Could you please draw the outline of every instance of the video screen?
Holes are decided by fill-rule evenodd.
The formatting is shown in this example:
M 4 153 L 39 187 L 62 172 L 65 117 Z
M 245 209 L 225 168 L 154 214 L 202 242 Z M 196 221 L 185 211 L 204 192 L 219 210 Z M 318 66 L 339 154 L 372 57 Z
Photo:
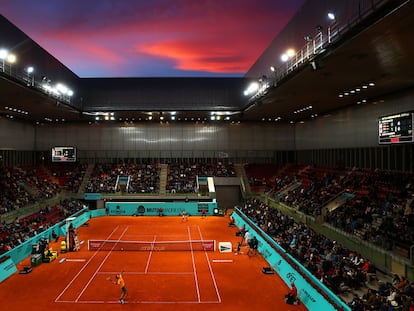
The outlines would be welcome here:
M 51 151 L 51 156 L 52 162 L 76 162 L 77 158 L 76 157 L 76 147 L 70 146 L 66 146 L 62 147 L 53 147 Z

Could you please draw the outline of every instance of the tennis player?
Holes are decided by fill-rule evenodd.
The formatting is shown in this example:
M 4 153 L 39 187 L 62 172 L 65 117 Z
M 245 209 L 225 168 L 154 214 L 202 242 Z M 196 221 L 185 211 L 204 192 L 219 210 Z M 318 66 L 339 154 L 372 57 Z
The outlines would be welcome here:
M 182 213 L 182 221 L 188 221 L 188 214 L 186 210 L 184 209 Z
M 122 274 L 118 274 L 117 276 L 116 274 L 116 282 L 114 282 L 115 285 L 119 285 L 121 288 L 121 296 L 119 300 L 120 303 L 123 304 L 124 304 L 128 294 L 128 291 L 123 278 Z

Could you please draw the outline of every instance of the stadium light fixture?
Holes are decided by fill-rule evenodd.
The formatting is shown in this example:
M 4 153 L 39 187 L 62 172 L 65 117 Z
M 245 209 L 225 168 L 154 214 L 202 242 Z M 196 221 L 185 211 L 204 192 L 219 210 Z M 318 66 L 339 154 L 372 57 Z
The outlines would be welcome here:
M 248 96 L 256 92 L 259 88 L 259 83 L 257 82 L 252 82 L 244 92 L 244 95 L 247 96 Z
M 0 49 L 0 59 L 1 59 L 5 60 L 7 58 L 8 52 L 6 49 Z
M 291 48 L 286 51 L 288 52 L 286 52 L 289 58 L 293 57 L 296 53 L 294 49 Z
M 8 54 L 7 57 L 7 62 L 11 64 L 16 62 L 17 58 L 16 55 L 12 54 Z
M 294 49 L 293 48 L 289 48 L 286 52 L 281 55 L 281 59 L 283 62 L 287 62 L 290 59 L 295 56 L 296 53 Z

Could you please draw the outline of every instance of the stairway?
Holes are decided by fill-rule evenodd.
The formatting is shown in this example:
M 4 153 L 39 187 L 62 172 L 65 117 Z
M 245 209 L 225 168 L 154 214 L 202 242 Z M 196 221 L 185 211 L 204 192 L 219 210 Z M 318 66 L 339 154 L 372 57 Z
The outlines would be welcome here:
M 84 175 L 81 185 L 79 187 L 78 193 L 84 193 L 85 191 L 86 186 L 94 169 L 94 163 L 89 163 Z
M 246 172 L 244 168 L 244 164 L 234 164 L 234 168 L 237 175 L 240 180 L 240 185 L 241 191 L 243 198 L 245 198 L 251 195 L 251 190 L 248 178 Z
M 166 188 L 168 169 L 168 164 L 161 164 L 160 178 L 160 182 L 159 189 L 160 195 L 165 195 L 166 193 Z

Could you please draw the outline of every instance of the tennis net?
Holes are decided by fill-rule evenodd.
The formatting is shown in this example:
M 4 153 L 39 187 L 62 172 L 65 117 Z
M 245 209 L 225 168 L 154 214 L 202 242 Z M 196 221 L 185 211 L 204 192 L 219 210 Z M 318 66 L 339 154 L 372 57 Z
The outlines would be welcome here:
M 196 240 L 174 241 L 133 241 L 111 240 L 88 240 L 88 250 L 93 251 L 216 251 L 216 240 Z

